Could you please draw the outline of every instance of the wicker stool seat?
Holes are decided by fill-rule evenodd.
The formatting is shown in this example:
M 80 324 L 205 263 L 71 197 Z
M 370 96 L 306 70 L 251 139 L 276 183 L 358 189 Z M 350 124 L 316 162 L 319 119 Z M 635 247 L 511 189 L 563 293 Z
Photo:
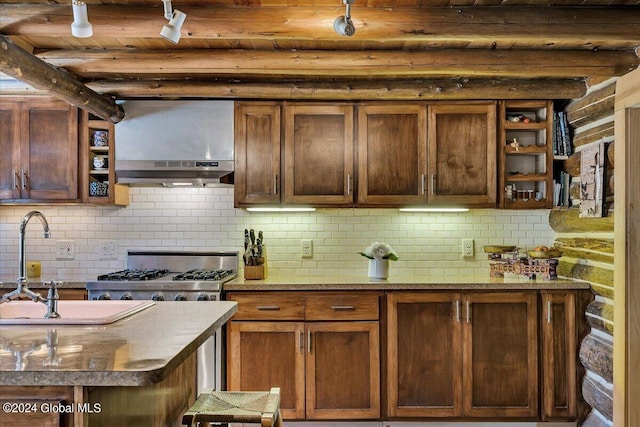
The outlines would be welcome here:
M 196 401 L 183 416 L 182 423 L 189 426 L 199 423 L 259 423 L 263 427 L 282 427 L 282 422 L 279 409 L 280 397 L 280 388 L 273 388 L 268 392 L 263 391 L 247 392 L 221 391 L 210 391 L 201 394 Z

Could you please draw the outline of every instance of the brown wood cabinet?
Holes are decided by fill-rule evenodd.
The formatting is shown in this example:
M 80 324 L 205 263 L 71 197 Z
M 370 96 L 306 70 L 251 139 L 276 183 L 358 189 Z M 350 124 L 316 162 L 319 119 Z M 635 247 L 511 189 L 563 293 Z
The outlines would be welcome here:
M 529 101 L 525 100 L 521 101 L 514 100 L 500 102 L 499 120 L 500 125 L 499 146 L 499 183 L 500 199 L 499 206 L 503 208 L 517 209 L 552 208 L 553 202 L 553 101 L 535 100 Z
M 239 310 L 227 327 L 228 339 L 227 357 L 228 390 L 263 390 L 278 385 L 281 389 L 281 407 L 284 419 L 374 419 L 380 417 L 380 369 L 378 293 L 337 293 L 329 296 L 314 293 L 290 292 L 240 293 L 227 293 L 227 299 L 238 301 Z
M 496 207 L 496 103 L 492 102 L 477 104 L 437 104 L 429 106 L 428 152 L 428 202 L 434 204 Z
M 352 104 L 320 104 L 286 103 L 284 107 L 284 204 L 339 205 L 349 206 L 353 204 L 353 158 L 354 154 L 353 131 L 354 121 Z
M 418 204 L 426 202 L 427 144 L 427 117 L 425 104 L 362 104 L 358 106 L 358 205 L 395 205 Z
M 129 186 L 116 184 L 115 167 L 115 127 L 112 123 L 99 119 L 84 110 L 80 112 L 80 190 L 81 198 L 84 203 L 97 204 L 108 204 L 125 206 L 129 204 Z M 104 165 L 100 168 L 93 164 L 96 157 L 104 159 Z
M 563 419 L 572 419 L 577 416 L 578 394 L 577 366 L 578 343 L 576 313 L 576 292 L 548 291 L 541 291 L 542 314 L 541 319 L 542 361 L 542 414 L 543 420 Z
M 390 417 L 439 417 L 534 418 L 538 415 L 537 296 L 534 292 L 486 293 L 406 293 L 389 293 L 387 320 L 387 372 L 389 384 L 388 413 Z
M 237 102 L 235 106 L 235 144 L 234 203 L 236 207 L 241 207 L 254 204 L 267 204 L 278 205 L 281 200 L 281 133 L 280 104 L 275 102 Z
M 49 201 L 74 201 L 78 199 L 78 158 L 77 109 L 64 102 L 48 98 L 36 97 L 32 98 L 3 98 L 0 104 L 0 149 L 3 154 L 0 167 L 0 200 L 28 200 L 36 202 Z

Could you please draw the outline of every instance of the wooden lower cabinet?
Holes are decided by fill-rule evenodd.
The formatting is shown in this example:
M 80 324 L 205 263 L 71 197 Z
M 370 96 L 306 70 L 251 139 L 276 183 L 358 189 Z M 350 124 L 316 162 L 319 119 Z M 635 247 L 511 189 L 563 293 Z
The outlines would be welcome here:
M 538 385 L 537 294 L 533 292 L 433 293 L 402 292 L 389 294 L 387 312 L 387 372 L 389 384 L 387 409 L 389 417 L 446 417 L 519 418 L 535 419 L 538 414 Z
M 577 355 L 579 350 L 578 345 L 578 324 L 576 316 L 576 302 L 578 295 L 574 292 L 569 291 L 565 292 L 556 291 L 552 292 L 541 291 L 541 305 L 542 309 L 541 322 L 542 358 L 542 420 L 574 419 L 578 413 L 578 382 Z
M 379 326 L 377 321 L 363 322 L 317 322 L 307 323 L 306 394 L 306 415 L 308 419 L 374 419 L 380 417 Z
M 268 390 L 272 387 L 280 387 L 281 393 L 280 408 L 284 419 L 304 419 L 305 413 L 304 354 L 304 322 L 296 322 L 232 321 L 227 324 L 227 337 L 228 343 L 227 356 L 227 386 L 228 390 L 249 391 L 259 391 Z
M 378 293 L 342 293 L 306 295 L 302 292 L 244 293 L 227 294 L 227 299 L 238 301 L 238 311 L 227 327 L 227 389 L 232 390 L 268 390 L 272 387 L 281 387 L 281 409 L 284 419 L 309 420 L 332 419 L 343 420 L 380 418 L 380 345 Z
M 281 410 L 284 419 L 367 419 L 380 417 L 379 392 L 380 388 L 379 361 L 379 341 L 378 322 L 272 322 L 233 321 L 228 324 L 228 389 L 248 391 L 255 390 L 267 390 L 273 387 L 281 387 Z

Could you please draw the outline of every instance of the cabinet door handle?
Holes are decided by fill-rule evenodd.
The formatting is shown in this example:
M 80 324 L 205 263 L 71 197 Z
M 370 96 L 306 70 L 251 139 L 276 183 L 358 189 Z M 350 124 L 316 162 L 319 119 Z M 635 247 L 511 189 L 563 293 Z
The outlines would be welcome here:
M 19 183 L 18 185 L 19 177 L 18 172 L 15 168 L 13 171 L 13 186 L 15 190 L 19 189 Z
M 347 195 L 351 194 L 351 176 L 349 173 L 347 176 Z
M 278 194 L 278 175 L 276 174 L 274 174 L 273 189 L 273 194 L 276 195 Z
M 308 353 L 311 353 L 312 349 L 311 338 L 312 338 L 310 329 L 308 332 L 307 330 L 307 349 Z
M 456 316 L 456 322 L 459 323 L 460 323 L 460 300 L 456 300 L 455 302 Z
M 333 304 L 330 308 L 335 311 L 351 311 L 355 310 L 355 307 L 351 305 L 341 305 L 343 306 L 337 305 L 333 306 Z
M 431 195 L 435 195 L 436 179 L 436 174 L 432 174 L 431 177 Z
M 279 311 L 280 309 L 280 307 L 276 305 L 270 305 L 266 306 L 256 306 L 257 310 L 262 311 Z
M 470 314 L 471 309 L 470 306 L 470 302 L 468 301 L 466 301 L 466 322 L 469 323 L 470 323 L 471 313 Z
M 304 334 L 302 330 L 300 330 L 299 333 L 299 352 L 302 353 L 304 352 Z
M 24 169 L 21 169 L 21 173 L 22 179 L 21 178 L 22 184 L 22 188 L 23 190 L 27 190 L 27 186 L 28 176 Z
M 551 300 L 549 300 L 551 299 L 547 300 L 547 323 L 551 323 Z
M 426 190 L 426 176 L 427 175 L 423 174 L 421 176 L 421 190 L 422 194 L 425 194 Z

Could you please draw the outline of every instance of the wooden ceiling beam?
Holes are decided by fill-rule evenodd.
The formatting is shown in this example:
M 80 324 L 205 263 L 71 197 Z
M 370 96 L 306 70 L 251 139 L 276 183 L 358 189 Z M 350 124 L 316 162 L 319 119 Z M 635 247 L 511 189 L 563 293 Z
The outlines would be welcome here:
M 104 80 L 87 83 L 95 90 L 113 95 L 119 98 L 151 97 L 160 98 L 204 98 L 314 100 L 480 100 L 493 99 L 575 99 L 584 96 L 587 88 L 584 81 L 565 79 L 543 80 L 509 79 L 475 79 L 467 79 L 376 81 L 273 82 L 239 81 L 230 82 L 210 81 L 138 81 Z
M 45 90 L 52 95 L 67 102 L 72 105 L 82 108 L 106 120 L 116 123 L 124 118 L 124 112 L 121 106 L 117 105 L 112 98 L 99 94 L 87 87 L 82 83 L 65 72 L 50 65 L 13 43 L 10 38 L 4 35 L 0 35 L 0 71 L 32 86 L 37 89 Z
M 161 76 L 169 78 L 182 78 L 226 76 L 280 76 L 284 78 L 304 77 L 309 78 L 326 77 L 364 78 L 489 77 L 520 78 L 583 78 L 589 76 L 620 76 L 636 68 L 640 61 L 634 52 L 563 50 L 509 50 L 457 49 L 422 51 L 332 51 L 310 50 L 305 51 L 194 49 L 152 50 L 53 50 L 37 55 L 43 60 L 57 67 L 62 67 L 84 78 L 153 78 Z
M 567 43 L 596 49 L 601 44 L 609 42 L 630 44 L 630 49 L 640 44 L 640 8 L 619 6 L 585 7 L 499 7 L 487 6 L 457 7 L 389 8 L 353 7 L 351 12 L 356 29 L 355 36 L 347 38 L 339 36 L 333 31 L 333 20 L 344 13 L 343 7 L 223 7 L 184 4 L 179 6 L 187 15 L 182 32 L 182 39 L 281 40 L 339 41 L 344 40 L 389 42 L 398 41 L 442 42 L 449 41 L 494 41 L 497 46 L 536 42 L 550 46 Z M 160 1 L 154 6 L 118 5 L 104 5 L 90 4 L 88 10 L 96 41 L 101 37 L 134 38 L 158 38 L 160 29 L 164 22 Z M 8 35 L 20 35 L 56 37 L 69 35 L 72 17 L 70 4 L 58 5 L 18 5 L 2 4 L 0 8 L 0 33 Z

